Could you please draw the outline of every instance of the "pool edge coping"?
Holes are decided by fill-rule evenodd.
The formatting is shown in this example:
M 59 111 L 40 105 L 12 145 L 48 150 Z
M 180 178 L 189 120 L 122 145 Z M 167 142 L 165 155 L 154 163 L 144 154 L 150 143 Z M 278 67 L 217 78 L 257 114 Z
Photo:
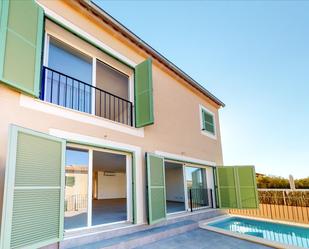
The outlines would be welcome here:
M 290 249 L 303 249 L 305 248 L 301 247 L 281 243 L 250 235 L 237 233 L 226 230 L 221 228 L 217 228 L 209 225 L 210 223 L 222 220 L 233 217 L 246 218 L 251 219 L 251 217 L 238 215 L 231 215 L 227 214 L 221 216 L 209 219 L 202 221 L 199 222 L 199 227 L 203 229 L 233 237 L 240 239 L 245 240 L 259 244 L 272 247 L 274 248 L 283 249 L 289 248 Z M 274 222 L 273 220 L 265 219 L 259 219 L 255 218 L 254 220 Z M 275 221 L 276 222 L 288 225 L 292 225 L 291 224 L 279 222 Z
M 309 229 L 309 225 L 301 223 L 292 222 L 290 221 L 278 220 L 265 218 L 259 217 L 254 217 L 243 215 L 231 214 L 227 215 L 230 217 L 234 217 L 245 218 L 253 220 L 269 222 L 282 224 L 285 225 L 295 226 Z

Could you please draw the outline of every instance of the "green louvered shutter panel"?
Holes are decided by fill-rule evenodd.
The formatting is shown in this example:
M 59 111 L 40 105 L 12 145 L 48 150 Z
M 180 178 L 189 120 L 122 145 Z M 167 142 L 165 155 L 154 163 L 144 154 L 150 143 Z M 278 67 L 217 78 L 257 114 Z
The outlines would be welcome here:
M 238 176 L 239 187 L 240 199 L 240 208 L 246 209 L 253 208 L 258 208 L 258 196 L 257 191 L 256 178 L 254 166 L 241 166 L 236 168 L 238 172 L 237 174 Z
M 218 191 L 219 207 L 222 208 L 237 208 L 238 206 L 238 197 L 236 185 L 236 177 L 234 169 L 234 167 L 217 167 L 217 177 Z
M 7 1 L 1 1 L 0 39 L 0 81 L 16 88 L 21 91 L 39 97 L 40 76 L 40 72 L 42 52 L 43 36 L 44 14 L 42 8 L 38 6 L 34 0 L 25 0 L 21 1 L 15 0 L 11 0 Z
M 202 109 L 202 118 L 203 126 L 203 130 L 207 131 L 213 134 L 215 134 L 214 119 L 213 115 L 209 113 Z
M 65 146 L 65 141 L 45 134 L 36 132 L 23 128 L 11 125 L 5 181 L 4 202 L 3 209 L 1 233 L 1 244 L 0 248 L 4 249 L 11 248 L 37 248 L 60 241 L 63 237 L 64 196 L 65 172 L 64 164 Z
M 152 61 L 150 58 L 135 67 L 135 127 L 143 127 L 154 123 L 153 104 L 153 95 L 152 72 Z
M 159 156 L 146 153 L 147 169 L 147 174 L 148 208 L 148 220 L 149 224 L 153 224 L 162 220 L 166 219 L 166 206 L 165 179 L 164 158 Z
M 236 208 L 241 209 L 254 208 L 258 208 L 258 202 L 257 187 L 255 177 L 255 171 L 254 166 L 228 166 L 224 167 L 217 167 L 216 169 L 219 205 L 220 208 Z
M 205 114 L 205 110 L 202 109 L 202 129 L 205 130 L 206 130 L 206 125 Z

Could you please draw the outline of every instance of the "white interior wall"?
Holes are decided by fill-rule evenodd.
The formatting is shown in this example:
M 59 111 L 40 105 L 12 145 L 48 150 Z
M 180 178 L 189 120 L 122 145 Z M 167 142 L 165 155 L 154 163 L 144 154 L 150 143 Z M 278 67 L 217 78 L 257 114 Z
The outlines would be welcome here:
M 166 199 L 169 201 L 185 202 L 184 191 L 183 171 L 182 167 L 172 168 L 165 167 L 165 171 L 166 191 Z
M 109 176 L 105 175 L 103 171 L 99 171 L 98 174 L 98 199 L 109 199 L 122 198 L 126 198 L 126 174 L 121 172 L 117 173 L 113 173 L 113 177 L 108 172 Z

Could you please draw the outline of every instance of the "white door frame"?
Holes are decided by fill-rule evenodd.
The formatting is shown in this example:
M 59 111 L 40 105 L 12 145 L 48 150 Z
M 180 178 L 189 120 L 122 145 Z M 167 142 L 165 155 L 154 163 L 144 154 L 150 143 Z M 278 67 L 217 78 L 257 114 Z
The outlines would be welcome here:
M 206 185 L 207 189 L 208 189 L 214 188 L 214 186 L 210 186 L 208 180 L 208 173 L 207 169 L 211 167 L 208 166 L 196 165 L 189 163 L 185 163 L 183 164 L 184 170 L 184 175 L 186 176 L 185 170 L 186 167 L 197 168 L 204 169 L 205 171 L 206 176 L 204 177 L 206 181 Z M 188 199 L 189 201 L 188 195 L 188 191 L 186 179 L 185 177 L 185 185 L 187 196 L 186 194 L 187 201 L 186 199 L 187 207 L 186 211 L 191 211 L 189 210 Z M 199 209 L 200 210 L 211 207 L 210 204 L 211 197 L 209 193 L 208 194 L 208 206 L 204 206 Z M 203 179 L 203 176 L 202 177 Z
M 110 149 L 101 148 L 90 146 L 79 144 L 73 144 L 68 142 L 66 147 L 87 150 L 88 152 L 88 186 L 87 193 L 88 197 L 87 202 L 87 226 L 70 229 L 66 229 L 65 232 L 77 231 L 89 228 L 93 228 L 105 226 L 113 224 L 124 223 L 128 222 L 133 223 L 133 197 L 132 180 L 133 182 L 132 175 L 132 166 L 133 168 L 132 160 L 132 156 L 130 153 L 122 152 Z M 126 195 L 127 202 L 126 200 L 127 210 L 127 220 L 120 221 L 102 224 L 96 225 L 92 225 L 92 208 L 93 174 L 93 151 L 97 151 L 104 152 L 113 154 L 126 155 L 126 190 L 127 196 Z
M 184 164 L 182 164 L 183 170 L 183 179 L 184 185 L 185 201 L 185 210 L 188 211 L 189 211 L 188 198 L 188 193 L 187 182 L 186 173 L 186 169 Z

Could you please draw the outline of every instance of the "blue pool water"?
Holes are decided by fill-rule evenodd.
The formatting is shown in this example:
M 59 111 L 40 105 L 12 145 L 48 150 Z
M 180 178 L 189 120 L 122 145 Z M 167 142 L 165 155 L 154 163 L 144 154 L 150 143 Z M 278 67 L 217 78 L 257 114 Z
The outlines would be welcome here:
M 209 226 L 211 226 L 238 233 L 245 234 L 262 238 L 285 244 L 290 245 L 306 248 L 309 248 L 309 228 L 295 226 L 275 223 L 271 222 L 260 221 L 242 218 L 236 217 L 232 217 L 219 221 L 210 223 Z

